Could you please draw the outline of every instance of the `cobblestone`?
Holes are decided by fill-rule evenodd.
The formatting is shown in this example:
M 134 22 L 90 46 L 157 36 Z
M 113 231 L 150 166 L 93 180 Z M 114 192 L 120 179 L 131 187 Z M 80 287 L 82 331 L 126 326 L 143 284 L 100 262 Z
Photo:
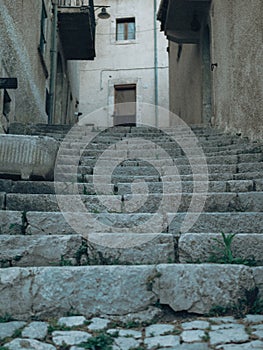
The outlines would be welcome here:
M 62 317 L 54 320 L 49 324 L 47 320 L 20 322 L 16 321 L 0 323 L 0 348 L 12 350 L 60 350 L 65 348 L 69 350 L 80 350 L 91 345 L 91 341 L 100 344 L 100 349 L 115 350 L 160 350 L 164 349 L 177 350 L 234 350 L 263 349 L 263 315 L 248 315 L 241 319 L 235 319 L 231 316 L 210 318 L 206 317 L 175 314 L 165 314 L 158 319 L 147 324 L 145 323 L 130 322 L 126 324 L 117 321 L 112 317 L 97 317 L 89 319 L 82 316 Z

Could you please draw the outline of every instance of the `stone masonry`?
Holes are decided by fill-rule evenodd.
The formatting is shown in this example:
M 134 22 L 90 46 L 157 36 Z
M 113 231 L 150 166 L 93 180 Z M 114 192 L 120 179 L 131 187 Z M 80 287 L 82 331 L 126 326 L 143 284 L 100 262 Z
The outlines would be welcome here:
M 39 125 L 30 131 L 35 135 L 49 135 L 61 143 L 56 163 L 54 183 L 43 179 L 25 181 L 12 177 L 0 179 L 0 239 L 1 243 L 0 262 L 2 268 L 0 272 L 0 344 L 8 349 L 63 349 L 77 350 L 94 338 L 102 336 L 112 349 L 262 349 L 262 317 L 248 313 L 262 312 L 263 282 L 262 273 L 262 229 L 263 215 L 262 144 L 250 143 L 240 137 L 223 134 L 216 130 L 197 126 L 192 127 L 197 139 L 193 135 L 191 130 L 183 126 L 165 131 L 143 127 L 116 127 L 101 132 L 77 126 L 63 139 L 69 130 Z M 222 232 L 227 236 L 234 234 L 231 248 L 232 264 L 225 260 Z M 200 145 L 204 153 L 207 166 L 199 152 Z M 219 317 L 220 312 L 229 316 Z M 194 220 L 191 228 L 188 220 Z

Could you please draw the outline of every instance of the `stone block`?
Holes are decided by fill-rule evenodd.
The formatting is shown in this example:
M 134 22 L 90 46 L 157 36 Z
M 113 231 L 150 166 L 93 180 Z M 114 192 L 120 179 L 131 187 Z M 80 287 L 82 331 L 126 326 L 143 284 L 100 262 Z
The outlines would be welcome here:
M 0 234 L 11 235 L 17 235 L 22 234 L 23 230 L 23 216 L 22 212 L 16 211 L 7 211 L 3 210 L 5 211 L 0 211 Z
M 207 262 L 209 259 L 212 253 L 215 253 L 215 247 L 220 247 L 220 244 L 216 240 L 223 242 L 222 235 L 220 234 L 192 233 L 188 233 L 180 236 L 178 248 L 179 248 L 179 260 L 181 263 L 192 262 Z M 233 256 L 237 258 L 248 259 L 253 259 L 258 263 L 256 264 L 262 265 L 263 261 L 262 251 L 263 251 L 263 234 L 252 234 L 237 234 L 234 238 L 232 242 L 232 246 Z
M 183 264 L 176 265 L 158 265 L 156 270 L 160 273 L 160 277 L 157 283 L 153 285 L 153 289 L 159 296 L 161 304 L 168 304 L 175 312 L 184 311 L 200 314 L 208 313 L 213 306 L 228 306 L 236 303 L 238 299 L 244 297 L 244 291 L 253 289 L 255 286 L 253 275 L 251 269 L 247 267 L 238 265 L 199 264 L 201 265 Z
M 70 311 L 88 317 L 99 314 L 116 315 L 125 315 L 132 312 L 136 312 L 145 309 L 156 302 L 158 298 L 151 290 L 147 290 L 147 286 L 151 280 L 155 278 L 157 272 L 153 266 L 118 266 L 52 267 L 18 268 L 0 269 L 0 315 L 10 314 L 17 319 L 28 319 L 29 315 L 41 318 L 48 317 L 54 317 L 65 314 Z
M 2 135 L 0 137 L 0 174 L 16 175 L 20 175 L 22 179 L 28 179 L 33 176 L 40 176 L 49 180 L 53 178 L 53 174 L 59 143 L 52 138 L 48 137 L 16 135 Z
M 121 264 L 147 264 L 170 263 L 175 262 L 175 243 L 171 234 L 146 234 L 140 233 L 136 234 L 120 233 L 109 233 L 101 234 L 97 233 L 88 235 L 88 251 L 89 263 L 98 265 Z
M 257 267 L 253 268 L 253 271 L 255 283 L 259 291 L 259 298 L 263 299 L 263 266 L 259 266 L 261 267 Z
M 239 212 L 219 213 L 221 212 L 213 213 L 206 213 L 202 212 L 195 224 L 191 228 L 191 232 L 214 233 L 220 233 L 223 229 L 225 232 L 238 233 L 262 233 L 263 221 L 263 213 L 259 212 L 258 213 L 252 212 Z M 171 216 L 175 218 L 172 221 L 169 226 L 169 232 L 175 233 L 179 233 L 181 230 L 181 226 L 186 214 L 184 213 L 176 213 L 176 215 L 172 214 L 167 214 L 171 221 Z
M 72 265 L 76 265 L 78 263 L 75 258 L 76 253 L 79 251 L 82 245 L 83 239 L 80 235 L 66 236 L 27 236 L 23 235 L 17 236 L 11 235 L 0 235 L 0 242 L 1 248 L 0 257 L 0 267 L 13 267 L 18 266 L 22 267 L 29 266 L 41 266 L 60 265 L 63 261 L 69 261 Z
M 6 348 L 10 350 L 23 350 L 27 349 L 38 350 L 56 350 L 56 349 L 53 345 L 45 343 L 39 341 L 34 339 L 29 339 L 17 338 L 6 344 L 5 345 Z
M 163 231 L 163 228 L 166 228 L 166 217 L 159 215 L 155 218 L 155 225 L 151 222 L 152 215 L 144 213 L 142 214 L 126 214 L 104 213 L 91 215 L 95 220 L 91 220 L 85 213 L 65 213 L 72 225 L 72 227 L 67 223 L 62 213 L 58 212 L 29 212 L 26 213 L 28 225 L 26 231 L 27 234 L 69 234 L 76 233 L 74 228 L 78 229 L 80 223 L 81 229 L 81 233 L 87 238 L 89 234 L 98 232 L 107 233 L 124 232 L 131 233 L 129 232 L 150 233 L 158 233 Z

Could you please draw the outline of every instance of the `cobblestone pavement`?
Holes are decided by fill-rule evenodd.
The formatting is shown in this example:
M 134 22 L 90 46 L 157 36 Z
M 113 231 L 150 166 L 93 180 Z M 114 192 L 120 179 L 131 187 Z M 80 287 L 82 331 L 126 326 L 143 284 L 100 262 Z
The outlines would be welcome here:
M 135 321 L 123 322 L 123 321 L 96 317 L 89 320 L 82 316 L 76 316 L 64 317 L 56 320 L 23 322 L 19 321 L 0 322 L 0 350 L 8 349 L 13 350 L 57 350 L 80 350 L 87 349 L 96 350 L 100 349 L 105 350 L 144 350 L 170 349 L 187 350 L 205 350 L 209 349 L 224 350 L 263 349 L 263 315 L 248 315 L 241 319 L 235 319 L 231 316 L 206 318 L 202 317 L 175 317 L 167 321 L 162 320 L 145 326 L 138 326 Z

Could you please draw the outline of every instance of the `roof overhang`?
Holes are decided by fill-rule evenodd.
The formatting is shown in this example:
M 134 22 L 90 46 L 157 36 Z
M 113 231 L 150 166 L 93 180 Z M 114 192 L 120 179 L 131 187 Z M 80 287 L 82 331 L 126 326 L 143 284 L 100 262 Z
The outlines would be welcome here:
M 208 14 L 210 6 L 211 0 L 162 0 L 160 5 L 158 14 L 158 18 L 161 22 L 161 31 L 162 29 L 169 40 L 179 43 L 200 43 L 200 31 L 202 24 L 206 18 Z

